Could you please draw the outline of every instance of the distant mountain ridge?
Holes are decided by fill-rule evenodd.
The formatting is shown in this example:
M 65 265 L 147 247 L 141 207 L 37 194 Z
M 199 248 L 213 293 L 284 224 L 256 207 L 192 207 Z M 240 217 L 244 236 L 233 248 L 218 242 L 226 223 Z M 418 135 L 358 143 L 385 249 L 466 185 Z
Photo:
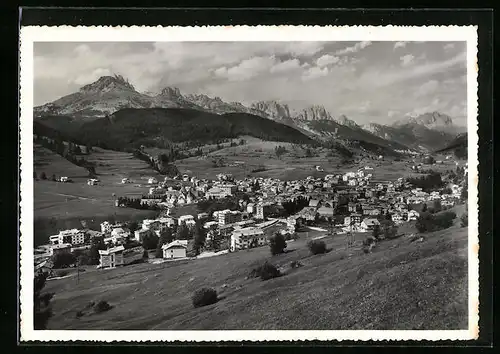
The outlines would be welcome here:
M 455 126 L 452 118 L 447 115 L 437 112 L 428 112 L 415 117 L 410 117 L 397 121 L 391 125 L 386 125 L 374 123 L 366 124 L 362 128 L 384 139 L 398 142 L 420 151 L 434 151 L 439 149 L 451 142 L 459 133 L 464 133 L 465 127 Z
M 85 85 L 76 92 L 49 103 L 34 108 L 34 116 L 39 118 L 45 124 L 55 129 L 62 128 L 67 131 L 80 127 L 85 122 L 112 115 L 124 109 L 140 109 L 169 108 L 190 109 L 220 115 L 232 113 L 248 114 L 272 120 L 294 128 L 312 138 L 321 140 L 330 139 L 361 140 L 401 150 L 411 149 L 418 150 L 435 150 L 443 146 L 453 138 L 450 132 L 456 130 L 450 117 L 437 112 L 429 113 L 397 122 L 392 125 L 370 124 L 361 126 L 344 115 L 334 117 L 322 105 L 312 105 L 302 109 L 293 110 L 285 103 L 272 100 L 255 102 L 247 106 L 239 102 L 225 102 L 219 97 L 210 97 L 204 94 L 183 94 L 177 87 L 166 87 L 155 93 L 141 93 L 126 79 L 119 75 L 101 77 L 93 83 Z
M 157 93 L 147 92 L 139 93 L 128 80 L 119 75 L 113 76 L 104 76 L 92 83 L 84 86 L 77 92 L 63 97 L 50 103 L 35 107 L 34 112 L 35 116 L 50 115 L 64 115 L 85 118 L 103 117 L 125 108 L 188 108 L 208 111 L 219 114 L 230 113 L 247 113 L 278 121 L 287 124 L 293 124 L 293 121 L 335 120 L 323 106 L 313 105 L 298 111 L 292 111 L 287 104 L 271 100 L 256 102 L 247 107 L 239 102 L 225 102 L 219 97 L 210 97 L 204 94 L 182 94 L 178 87 L 166 87 Z M 356 124 L 342 115 L 338 120 L 341 125 L 343 121 Z

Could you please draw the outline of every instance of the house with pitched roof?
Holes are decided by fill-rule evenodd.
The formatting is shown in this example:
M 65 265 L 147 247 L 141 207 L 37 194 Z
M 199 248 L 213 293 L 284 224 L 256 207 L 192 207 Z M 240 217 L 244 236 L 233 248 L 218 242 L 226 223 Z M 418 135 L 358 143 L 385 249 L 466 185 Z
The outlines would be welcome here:
M 162 245 L 163 257 L 164 259 L 187 258 L 187 251 L 188 241 L 186 240 L 176 240 L 170 243 Z

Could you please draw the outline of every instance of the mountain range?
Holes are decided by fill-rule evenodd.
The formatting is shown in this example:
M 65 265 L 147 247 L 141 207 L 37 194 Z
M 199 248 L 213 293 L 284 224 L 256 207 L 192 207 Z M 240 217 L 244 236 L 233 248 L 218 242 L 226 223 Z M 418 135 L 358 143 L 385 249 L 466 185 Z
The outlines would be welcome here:
M 420 116 L 399 121 L 392 125 L 370 124 L 361 126 L 344 115 L 334 117 L 321 105 L 312 105 L 300 110 L 292 110 L 287 104 L 271 100 L 256 102 L 248 106 L 238 102 L 225 102 L 219 97 L 213 98 L 203 94 L 182 94 L 178 88 L 167 87 L 156 93 L 139 93 L 128 80 L 119 75 L 101 77 L 93 83 L 84 86 L 78 91 L 54 101 L 34 108 L 34 115 L 42 123 L 52 128 L 66 131 L 89 124 L 94 120 L 107 117 L 125 109 L 143 109 L 151 113 L 153 108 L 176 109 L 189 109 L 219 115 L 238 113 L 265 118 L 289 126 L 314 139 L 344 139 L 365 141 L 394 149 L 404 150 L 409 149 L 420 151 L 433 151 L 444 146 L 454 138 L 459 130 L 453 123 L 450 117 L 436 112 L 424 114 Z

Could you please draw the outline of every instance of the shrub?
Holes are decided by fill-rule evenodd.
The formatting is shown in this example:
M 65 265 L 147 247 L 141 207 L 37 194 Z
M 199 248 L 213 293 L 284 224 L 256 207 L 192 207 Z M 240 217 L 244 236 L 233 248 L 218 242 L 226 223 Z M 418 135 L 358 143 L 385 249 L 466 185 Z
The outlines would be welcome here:
M 75 317 L 78 318 L 83 317 L 84 315 L 83 311 L 80 310 L 76 312 Z
M 65 270 L 60 270 L 62 271 L 57 272 L 57 276 L 60 277 L 61 277 L 65 276 L 69 274 L 69 272 Z
M 463 214 L 462 215 L 460 219 L 460 223 L 461 227 L 468 227 L 468 213 L 466 212 Z
M 76 262 L 76 258 L 72 253 L 68 253 L 64 252 L 63 253 L 59 253 L 55 254 L 52 256 L 53 268 L 56 268 L 55 269 L 68 267 Z
M 324 241 L 320 240 L 310 240 L 307 245 L 311 253 L 315 255 L 320 254 L 326 253 L 326 245 Z
M 266 262 L 260 267 L 259 274 L 260 278 L 265 281 L 266 280 L 278 277 L 280 276 L 280 271 L 273 265 L 267 262 Z
M 453 225 L 453 221 L 456 217 L 456 213 L 450 211 L 446 211 L 436 215 L 433 215 L 429 213 L 422 213 L 417 220 L 416 225 L 417 230 L 421 233 L 425 232 L 429 232 L 436 231 L 448 228 Z
M 99 313 L 105 312 L 111 309 L 112 307 L 105 301 L 99 301 L 98 303 L 94 305 L 94 312 Z
M 274 234 L 269 240 L 270 249 L 273 256 L 274 255 L 275 255 L 283 253 L 285 248 L 287 247 L 286 241 L 283 235 L 279 233 Z
M 202 288 L 194 292 L 192 298 L 192 302 L 194 307 L 196 308 L 213 304 L 217 302 L 217 293 L 215 289 L 209 288 Z

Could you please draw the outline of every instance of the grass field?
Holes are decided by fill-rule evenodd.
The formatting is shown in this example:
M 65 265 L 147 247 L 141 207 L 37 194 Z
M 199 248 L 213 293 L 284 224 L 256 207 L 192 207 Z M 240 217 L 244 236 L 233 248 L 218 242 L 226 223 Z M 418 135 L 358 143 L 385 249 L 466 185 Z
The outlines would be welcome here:
M 41 147 L 35 147 L 35 165 L 42 163 L 47 163 L 43 168 L 49 178 L 54 173 L 57 177 L 66 176 L 73 178 L 73 183 L 62 183 L 50 181 L 34 181 L 34 201 L 35 245 L 46 241 L 47 237 L 58 232 L 57 230 L 81 226 L 80 220 L 86 220 L 92 228 L 98 229 L 100 222 L 112 218 L 123 221 L 130 220 L 139 220 L 156 214 L 156 212 L 114 207 L 114 199 L 119 196 L 137 197 L 148 192 L 147 178 L 154 176 L 161 179 L 161 176 L 144 162 L 134 158 L 128 153 L 97 149 L 87 158 L 96 164 L 96 172 L 100 181 L 99 185 L 91 186 L 87 185 L 88 173 L 86 169 L 72 164 L 63 158 Z M 129 178 L 135 183 L 122 184 L 121 179 L 125 177 Z
M 457 219 L 454 226 L 446 230 L 424 235 L 425 241 L 410 243 L 407 237 L 383 241 L 369 255 L 362 252 L 358 240 L 355 247 L 347 250 L 344 236 L 323 238 L 332 251 L 327 254 L 312 256 L 306 247 L 307 238 L 304 234 L 300 239 L 289 243 L 287 253 L 271 257 L 268 246 L 204 259 L 174 262 L 160 265 L 142 264 L 110 270 L 89 270 L 81 274 L 79 284 L 74 277 L 48 282 L 45 290 L 55 292 L 53 303 L 54 316 L 49 320 L 49 329 L 113 329 L 134 330 L 161 329 L 180 330 L 211 329 L 324 329 L 339 330 L 372 329 L 376 330 L 393 329 L 467 329 L 467 228 L 459 228 Z M 266 260 L 283 268 L 285 276 L 265 281 L 253 278 L 246 279 L 249 271 Z M 191 302 L 191 293 L 202 287 L 214 287 L 222 298 L 215 304 L 195 309 Z M 113 308 L 106 313 L 86 315 L 76 319 L 75 314 L 90 302 L 107 300 Z M 299 260 L 304 266 L 294 269 L 289 268 L 290 261 Z M 318 237 L 316 231 L 307 237 Z
M 321 178 L 328 174 L 343 172 L 358 169 L 358 165 L 341 165 L 342 157 L 338 154 L 328 155 L 326 149 L 316 149 L 314 155 L 307 157 L 304 149 L 293 144 L 287 143 L 264 141 L 251 137 L 243 137 L 246 141 L 245 145 L 224 148 L 210 153 L 205 157 L 193 157 L 175 162 L 181 173 L 193 174 L 201 178 L 214 179 L 219 172 L 232 173 L 235 178 L 243 178 L 247 176 L 278 178 L 284 180 L 296 180 L 312 176 Z M 217 158 L 223 158 L 225 162 L 225 167 L 214 167 L 212 161 Z M 284 146 L 287 152 L 279 158 L 275 154 L 276 146 Z M 402 173 L 388 161 L 386 163 L 390 171 Z M 266 171 L 252 172 L 260 167 L 264 167 Z M 320 166 L 324 171 L 318 172 L 315 166 Z

